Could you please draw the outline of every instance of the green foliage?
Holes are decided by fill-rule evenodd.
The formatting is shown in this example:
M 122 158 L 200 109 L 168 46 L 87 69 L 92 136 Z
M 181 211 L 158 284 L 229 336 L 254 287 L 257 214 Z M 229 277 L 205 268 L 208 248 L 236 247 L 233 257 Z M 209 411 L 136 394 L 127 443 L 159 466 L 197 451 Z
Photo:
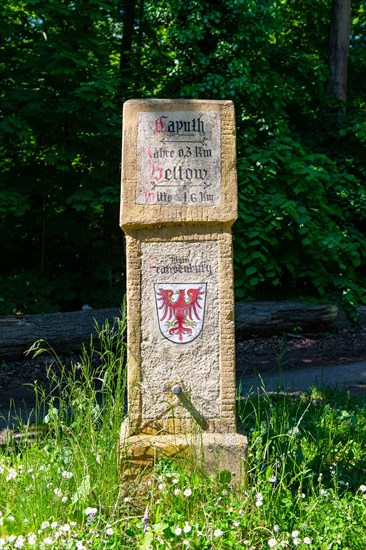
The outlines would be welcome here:
M 79 0 L 5 0 L 1 3 L 0 56 L 0 240 L 3 259 L 0 287 L 0 313 L 76 309 L 85 301 L 94 307 L 118 304 L 123 290 L 122 234 L 118 226 L 121 104 L 131 97 L 180 97 L 234 100 L 237 118 L 237 146 L 240 213 L 234 232 L 236 287 L 237 298 L 249 300 L 298 297 L 343 303 L 348 308 L 365 300 L 365 186 L 366 170 L 365 89 L 366 75 L 364 30 L 366 15 L 363 1 L 353 0 L 353 23 L 349 55 L 349 83 L 347 107 L 338 105 L 327 95 L 329 2 L 290 1 L 218 0 L 120 2 L 116 0 L 94 0 L 87 5 Z
M 261 393 L 239 401 L 238 413 L 248 438 L 247 465 L 248 480 L 233 487 L 230 473 L 224 469 L 207 476 L 200 471 L 196 460 L 191 465 L 187 460 L 159 461 L 147 474 L 120 488 L 118 457 L 120 422 L 124 415 L 124 316 L 112 326 L 105 325 L 99 331 L 100 346 L 85 349 L 79 361 L 66 367 L 42 341 L 34 345 L 33 352 L 51 351 L 53 361 L 48 370 L 52 390 L 48 394 L 36 386 L 39 402 L 38 412 L 44 412 L 35 431 L 31 426 L 19 426 L 21 437 L 15 442 L 9 432 L 7 443 L 0 448 L 0 544 L 3 549 L 41 547 L 100 550 L 104 548 L 169 549 L 185 548 L 210 549 L 287 547 L 292 548 L 347 548 L 351 550 L 363 550 L 366 524 L 365 446 L 366 428 L 365 400 L 351 398 L 348 393 L 312 390 L 299 396 Z

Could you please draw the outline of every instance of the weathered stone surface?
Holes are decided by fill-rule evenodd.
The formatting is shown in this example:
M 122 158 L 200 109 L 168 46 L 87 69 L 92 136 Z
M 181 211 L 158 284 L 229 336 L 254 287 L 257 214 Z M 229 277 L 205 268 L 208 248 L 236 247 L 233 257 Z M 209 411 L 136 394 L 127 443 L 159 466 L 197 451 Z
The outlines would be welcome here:
M 121 447 L 126 467 L 125 478 L 161 457 L 193 456 L 211 471 L 228 468 L 239 478 L 243 467 L 247 438 L 236 434 L 235 401 L 235 345 L 231 225 L 237 217 L 234 108 L 231 102 L 190 100 L 131 100 L 124 105 L 123 166 L 122 175 L 121 225 L 126 234 L 128 343 L 128 385 L 129 423 L 124 426 Z
M 220 134 L 220 111 L 182 111 L 170 112 L 144 111 L 138 113 L 137 171 L 136 204 L 159 204 L 163 205 L 190 204 L 194 203 L 213 205 L 218 204 L 221 198 L 221 167 Z
M 146 435 L 138 435 L 131 437 L 127 440 L 121 439 L 120 455 L 121 459 L 121 481 L 125 482 L 136 479 L 144 469 L 152 467 L 157 460 L 168 459 L 183 460 L 185 465 L 189 464 L 207 474 L 216 474 L 223 470 L 229 471 L 231 475 L 232 485 L 239 485 L 246 481 L 246 470 L 247 438 L 240 434 L 230 434 L 204 433 L 196 434 Z
M 121 209 L 121 225 L 123 229 L 143 227 L 150 225 L 157 226 L 162 223 L 198 222 L 202 223 L 217 222 L 233 222 L 237 215 L 235 127 L 234 109 L 232 101 L 176 100 L 131 100 L 124 103 L 123 126 L 123 151 Z

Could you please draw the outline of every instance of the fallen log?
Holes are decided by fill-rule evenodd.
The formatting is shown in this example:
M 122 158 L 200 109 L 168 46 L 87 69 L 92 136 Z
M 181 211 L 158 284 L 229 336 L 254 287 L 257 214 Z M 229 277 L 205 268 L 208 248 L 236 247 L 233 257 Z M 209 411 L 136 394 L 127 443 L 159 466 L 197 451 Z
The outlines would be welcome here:
M 96 322 L 100 327 L 107 320 L 112 324 L 115 317 L 120 317 L 122 311 L 118 308 L 110 308 L 106 309 L 90 309 L 72 312 L 45 314 L 23 315 L 0 316 L 0 359 L 16 359 L 23 356 L 34 342 L 41 339 L 45 340 L 57 353 L 70 354 L 80 351 L 83 344 L 87 344 L 90 340 L 91 335 L 97 340 Z
M 107 319 L 111 325 L 114 319 L 122 314 L 119 308 L 109 308 L 107 309 L 91 309 L 72 312 L 34 315 L 22 315 L 0 316 L 0 359 L 16 359 L 24 356 L 24 354 L 35 341 L 41 339 L 45 340 L 57 353 L 68 354 L 79 352 L 83 344 L 88 344 L 91 334 L 97 343 L 96 322 L 100 327 Z M 337 330 L 352 324 L 346 314 L 333 305 L 309 305 L 296 301 L 285 301 L 281 302 L 251 302 L 247 303 L 239 302 L 235 304 L 235 322 L 237 338 L 267 337 L 288 332 L 317 332 Z M 361 306 L 357 309 L 359 316 L 359 323 L 366 324 L 366 306 Z

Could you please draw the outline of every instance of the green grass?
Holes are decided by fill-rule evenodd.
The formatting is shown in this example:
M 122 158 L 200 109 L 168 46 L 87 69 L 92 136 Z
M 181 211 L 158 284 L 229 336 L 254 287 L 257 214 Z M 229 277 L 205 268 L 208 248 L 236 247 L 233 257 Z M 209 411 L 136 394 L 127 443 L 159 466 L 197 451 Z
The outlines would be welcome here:
M 366 549 L 366 410 L 364 401 L 350 397 L 347 393 L 314 391 L 295 397 L 276 394 L 252 397 L 238 401 L 238 414 L 248 438 L 248 484 L 234 491 L 225 475 L 205 476 L 193 468 L 172 462 L 159 462 L 149 478 L 135 481 L 127 494 L 121 491 L 118 481 L 118 446 L 120 425 L 124 415 L 125 368 L 123 335 L 125 322 L 116 319 L 114 326 L 105 326 L 100 330 L 101 350 L 95 350 L 92 341 L 78 362 L 66 369 L 55 354 L 49 372 L 52 390 L 47 394 L 37 386 L 38 413 L 45 407 L 46 417 L 39 421 L 38 436 L 28 436 L 31 426 L 21 426 L 25 436 L 19 441 L 10 438 L 0 451 L 0 548 L 83 548 L 150 549 L 190 548 L 209 549 L 233 548 Z M 40 354 L 44 347 L 40 341 L 32 349 Z

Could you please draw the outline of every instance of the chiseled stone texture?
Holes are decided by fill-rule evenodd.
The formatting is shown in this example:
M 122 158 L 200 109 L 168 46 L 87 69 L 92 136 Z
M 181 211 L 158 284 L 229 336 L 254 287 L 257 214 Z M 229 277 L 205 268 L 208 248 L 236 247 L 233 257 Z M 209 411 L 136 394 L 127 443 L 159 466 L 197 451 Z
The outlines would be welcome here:
M 219 354 L 220 315 L 218 279 L 219 271 L 219 247 L 216 241 L 209 240 L 202 242 L 141 242 L 141 289 L 142 293 L 141 306 L 141 339 L 142 415 L 146 418 L 158 419 L 164 416 L 190 417 L 194 409 L 206 419 L 220 418 L 220 377 Z M 168 329 L 166 337 L 162 334 L 159 324 L 169 326 L 169 315 L 161 297 L 157 292 L 164 284 L 168 288 L 182 289 L 182 282 L 188 290 L 198 283 L 203 296 L 192 315 L 191 325 L 181 327 L 188 333 L 178 333 L 175 327 L 170 328 L 177 333 L 170 336 Z M 192 341 L 188 341 L 194 324 L 201 326 L 201 331 Z M 171 388 L 177 384 L 182 388 L 186 401 L 182 398 L 182 394 L 174 395 Z M 176 292 L 170 302 L 174 304 L 177 297 Z M 184 300 L 188 298 L 186 289 Z
M 145 99 L 127 101 L 124 105 L 122 159 L 121 227 L 125 230 L 163 223 L 198 222 L 203 223 L 218 222 L 231 223 L 237 218 L 236 162 L 235 137 L 235 120 L 233 102 L 227 101 Z
M 207 233 L 207 228 L 197 224 L 176 225 L 128 232 L 126 236 L 128 284 L 127 288 L 128 320 L 128 393 L 131 433 L 182 433 L 196 431 L 197 427 L 209 432 L 235 432 L 235 354 L 231 235 L 230 226 L 223 224 L 214 226 L 215 231 Z M 192 342 L 184 343 L 171 342 L 162 334 L 159 324 L 160 311 L 157 305 L 156 286 L 170 283 L 190 283 L 188 287 L 196 285 L 207 290 L 204 320 L 201 331 Z M 184 390 L 178 395 L 174 395 L 171 390 L 176 383 Z M 186 266 L 186 271 L 173 273 L 174 266 Z
M 231 475 L 231 486 L 236 487 L 241 487 L 243 483 L 247 481 L 246 460 L 248 443 L 246 437 L 240 434 L 199 433 L 195 435 L 189 434 L 154 435 L 138 435 L 129 437 L 127 442 L 121 436 L 120 458 L 121 485 L 132 482 L 144 475 L 144 472 L 148 473 L 157 460 L 167 459 L 182 460 L 186 466 L 190 464 L 194 469 L 198 469 L 207 474 L 215 474 L 226 469 Z

